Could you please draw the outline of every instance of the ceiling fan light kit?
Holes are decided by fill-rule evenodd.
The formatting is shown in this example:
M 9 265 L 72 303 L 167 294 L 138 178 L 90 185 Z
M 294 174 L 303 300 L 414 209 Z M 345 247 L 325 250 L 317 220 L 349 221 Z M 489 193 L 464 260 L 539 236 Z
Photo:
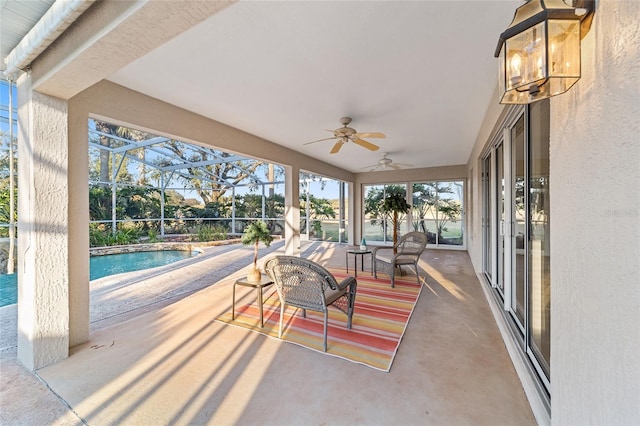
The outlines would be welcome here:
M 343 117 L 339 120 L 343 127 L 333 130 L 326 130 L 333 133 L 333 137 L 325 138 L 303 144 L 306 145 L 327 140 L 337 140 L 330 152 L 332 154 L 339 152 L 343 145 L 350 142 L 363 147 L 369 150 L 374 151 L 378 150 L 380 147 L 363 139 L 363 137 L 370 138 L 383 138 L 387 137 L 383 133 L 377 132 L 358 133 L 355 129 L 348 127 L 352 120 L 350 117 Z
M 384 152 L 381 159 L 379 159 L 377 164 L 370 165 L 362 168 L 363 169 L 370 169 L 367 171 L 371 172 L 377 170 L 383 170 L 390 169 L 399 170 L 405 167 L 414 167 L 410 164 L 400 163 L 394 163 L 392 159 L 388 157 L 389 153 Z

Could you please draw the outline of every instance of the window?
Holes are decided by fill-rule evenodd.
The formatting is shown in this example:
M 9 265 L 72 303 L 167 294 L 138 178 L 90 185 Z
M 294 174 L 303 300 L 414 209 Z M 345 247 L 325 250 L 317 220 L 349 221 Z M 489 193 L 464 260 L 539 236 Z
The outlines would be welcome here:
M 379 185 L 365 185 L 363 189 L 364 197 L 364 206 L 363 235 L 367 242 L 393 242 L 393 233 L 392 216 L 382 211 L 381 206 L 387 194 L 394 193 L 399 193 L 406 197 L 407 191 L 407 184 L 381 184 Z M 399 215 L 398 220 L 398 230 L 400 235 L 407 233 L 407 215 Z
M 425 232 L 428 237 L 428 243 L 438 246 L 464 246 L 463 204 L 464 196 L 464 181 L 431 181 L 433 182 L 413 183 L 412 188 L 412 199 L 411 222 L 413 230 Z
M 300 227 L 301 233 L 308 240 L 313 240 L 339 242 L 346 242 L 347 210 L 347 186 L 345 182 L 308 173 L 300 172 Z
M 450 181 L 432 181 L 409 184 L 388 184 L 364 185 L 364 207 L 363 234 L 368 242 L 391 242 L 393 238 L 393 233 L 391 217 L 380 210 L 380 206 L 387 194 L 397 192 L 408 198 L 412 207 L 409 214 L 399 216 L 399 231 L 401 235 L 410 231 L 419 231 L 427 234 L 429 245 L 440 247 L 464 248 L 464 180 L 452 180 Z

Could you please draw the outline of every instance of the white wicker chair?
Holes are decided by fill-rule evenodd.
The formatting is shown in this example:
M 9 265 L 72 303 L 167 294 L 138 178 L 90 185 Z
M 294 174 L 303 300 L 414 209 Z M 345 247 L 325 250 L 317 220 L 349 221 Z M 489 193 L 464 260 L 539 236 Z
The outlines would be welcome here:
M 391 283 L 391 287 L 395 287 L 395 270 L 403 265 L 412 265 L 415 269 L 418 285 L 420 280 L 417 264 L 420 256 L 426 247 L 427 241 L 427 234 L 415 231 L 403 235 L 394 246 L 380 246 L 376 247 L 372 250 L 373 264 L 373 273 L 375 278 L 377 278 L 378 269 L 390 276 Z M 393 250 L 389 257 L 380 256 L 380 252 Z
M 323 348 L 326 353 L 327 346 L 328 307 L 333 305 L 347 315 L 347 328 L 351 329 L 356 292 L 357 282 L 354 277 L 347 277 L 342 282 L 338 283 L 330 272 L 321 266 L 309 260 L 290 256 L 278 256 L 268 260 L 265 265 L 265 269 L 275 283 L 280 300 L 281 305 L 279 329 L 279 337 L 282 338 L 283 318 L 286 305 L 302 308 L 305 318 L 307 309 L 324 312 L 324 343 Z

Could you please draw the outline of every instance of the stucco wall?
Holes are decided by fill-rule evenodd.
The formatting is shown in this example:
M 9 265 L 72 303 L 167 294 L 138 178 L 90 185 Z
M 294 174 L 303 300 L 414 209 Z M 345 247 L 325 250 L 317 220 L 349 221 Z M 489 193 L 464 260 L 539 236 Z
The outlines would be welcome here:
M 567 93 L 551 99 L 551 122 L 550 141 L 552 290 L 551 305 L 551 389 L 552 423 L 559 425 L 606 424 L 636 424 L 640 416 L 640 254 L 640 1 L 599 0 L 591 30 L 582 43 L 582 79 Z M 473 209 L 468 216 L 468 251 L 477 272 L 482 268 L 482 211 L 481 154 L 507 111 L 495 101 L 489 105 L 467 166 L 470 182 L 469 195 Z
M 31 371 L 61 360 L 68 356 L 69 340 L 69 292 L 67 236 L 68 229 L 67 140 L 67 102 L 32 91 L 30 75 L 24 74 L 18 80 L 18 175 L 18 229 L 18 344 L 17 351 L 19 360 Z
M 553 98 L 551 102 L 551 251 L 552 301 L 551 344 L 552 424 L 637 424 L 640 420 L 640 102 L 640 1 L 602 1 L 597 2 L 597 9 L 591 30 L 582 43 L 582 79 L 566 94 Z

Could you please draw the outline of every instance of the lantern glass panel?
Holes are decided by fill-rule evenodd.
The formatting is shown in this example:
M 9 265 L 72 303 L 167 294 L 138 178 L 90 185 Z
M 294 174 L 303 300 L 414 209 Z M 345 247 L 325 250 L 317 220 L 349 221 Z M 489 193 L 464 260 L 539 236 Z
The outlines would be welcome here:
M 504 45 L 498 58 L 499 62 L 498 83 L 498 89 L 501 94 L 505 92 L 506 88 L 505 84 L 505 80 L 507 77 L 507 72 L 505 69 L 505 50 Z
M 549 31 L 549 54 L 551 67 L 550 68 L 550 76 L 555 77 L 580 77 L 580 21 L 574 20 L 550 20 L 548 25 Z
M 543 79 L 547 77 L 547 72 L 545 54 L 545 22 L 542 22 L 510 38 L 505 42 L 506 56 L 506 73 L 507 77 L 505 83 L 508 90 L 522 87 L 526 89 L 535 81 Z

